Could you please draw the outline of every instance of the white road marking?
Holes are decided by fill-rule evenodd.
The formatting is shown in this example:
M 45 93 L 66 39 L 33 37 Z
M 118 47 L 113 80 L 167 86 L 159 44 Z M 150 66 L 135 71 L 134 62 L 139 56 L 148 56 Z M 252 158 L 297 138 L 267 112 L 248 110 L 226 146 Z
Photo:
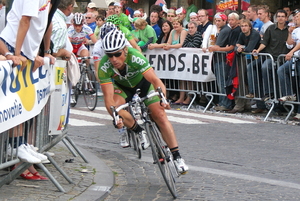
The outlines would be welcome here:
M 187 164 L 189 168 L 190 171 L 196 171 L 206 173 L 234 178 L 244 180 L 256 182 L 285 187 L 291 188 L 298 189 L 300 190 L 300 184 L 289 182 L 271 179 L 255 176 L 237 173 L 227 171 L 223 170 L 216 169 L 203 167 L 194 166 Z M 153 158 L 152 157 L 143 155 L 141 159 L 137 159 L 137 157 L 133 155 L 132 156 L 128 158 L 131 158 L 129 159 L 140 160 L 151 163 L 153 162 Z
M 209 124 L 198 120 L 186 118 L 176 117 L 169 115 L 168 116 L 169 121 L 174 122 L 176 122 L 186 124 Z
M 194 117 L 198 118 L 207 119 L 213 120 L 226 122 L 233 123 L 245 123 L 252 124 L 256 122 L 242 120 L 230 118 L 228 117 L 221 117 L 214 115 L 215 116 L 211 115 L 198 113 L 187 112 L 185 111 L 169 110 L 164 110 L 168 113 L 166 114 L 174 114 L 186 116 L 190 117 Z M 189 124 L 193 124 L 195 123 L 190 123 L 191 122 L 190 120 L 192 119 L 183 118 L 179 118 L 181 119 L 176 120 L 176 122 Z M 106 111 L 106 108 L 104 107 L 96 107 L 96 110 L 105 111 Z M 172 121 L 173 121 L 169 115 L 168 116 L 169 120 Z M 197 124 L 207 124 L 204 122 L 200 123 Z M 182 119 L 183 121 L 183 122 L 181 121 Z M 180 117 L 175 117 L 178 118 Z M 201 122 L 200 120 L 199 122 Z M 187 121 L 188 123 L 186 123 Z
M 95 111 L 96 112 L 92 112 L 79 110 L 72 109 L 71 112 L 72 114 L 81 115 L 92 117 L 100 118 L 103 119 L 112 120 L 112 118 L 109 114 L 105 115 L 103 114 L 97 113 L 97 110 L 104 111 L 106 111 L 106 108 L 104 107 L 97 107 Z M 207 124 L 203 122 L 198 120 L 185 118 L 170 116 L 168 116 L 169 120 L 173 122 L 183 123 L 186 124 Z
M 89 111 L 85 111 L 73 109 L 71 110 L 71 114 L 81 115 L 90 117 L 94 117 L 103 119 L 108 120 L 113 120 L 113 119 L 108 113 L 106 114 L 101 114 L 94 111 L 93 112 Z
M 300 184 L 289 182 L 282 181 L 278 180 L 271 179 L 255 176 L 237 173 L 227 171 L 223 170 L 209 168 L 193 166 L 189 165 L 190 170 L 213 174 L 218 175 L 239 179 L 246 180 L 250 181 L 267 183 L 267 184 L 285 187 L 291 188 L 300 189 Z
M 236 119 L 225 117 L 214 116 L 201 114 L 202 113 L 195 113 L 183 111 L 171 110 L 166 110 L 167 114 L 175 114 L 187 116 L 191 117 L 195 117 L 199 118 L 208 119 L 214 120 L 227 122 L 232 123 L 256 123 L 254 122 L 248 121 Z
M 73 118 L 69 118 L 69 124 L 73 126 L 104 126 L 104 124 L 102 124 L 94 122 L 82 120 L 75 119 Z

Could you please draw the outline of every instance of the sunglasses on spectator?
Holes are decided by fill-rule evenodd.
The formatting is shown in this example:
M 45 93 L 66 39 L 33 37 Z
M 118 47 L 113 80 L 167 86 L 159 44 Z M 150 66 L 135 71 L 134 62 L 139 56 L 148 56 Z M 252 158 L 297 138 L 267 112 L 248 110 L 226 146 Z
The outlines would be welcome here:
M 86 19 L 91 19 L 93 17 L 86 17 Z
M 167 15 L 167 17 L 176 17 L 172 15 L 171 15 Z
M 110 58 L 115 57 L 120 57 L 122 54 L 122 50 L 121 52 L 113 53 L 114 54 L 108 53 L 105 54 Z

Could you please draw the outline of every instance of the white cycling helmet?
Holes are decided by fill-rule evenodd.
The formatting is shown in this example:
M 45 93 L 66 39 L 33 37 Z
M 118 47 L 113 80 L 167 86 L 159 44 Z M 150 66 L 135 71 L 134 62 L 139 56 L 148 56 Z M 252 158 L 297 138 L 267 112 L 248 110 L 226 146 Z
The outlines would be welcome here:
M 84 15 L 81 13 L 76 13 L 74 14 L 73 23 L 76 25 L 80 25 L 84 23 Z
M 115 52 L 124 48 L 126 43 L 126 39 L 125 36 L 122 31 L 117 30 L 113 30 L 108 33 L 107 34 L 103 39 L 102 46 L 104 50 L 106 53 L 110 53 Z

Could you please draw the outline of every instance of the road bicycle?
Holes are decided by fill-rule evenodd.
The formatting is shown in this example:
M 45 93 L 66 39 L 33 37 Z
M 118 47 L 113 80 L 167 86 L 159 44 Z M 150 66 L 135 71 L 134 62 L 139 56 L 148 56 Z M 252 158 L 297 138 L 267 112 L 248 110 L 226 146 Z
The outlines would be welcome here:
M 126 105 L 128 106 L 120 107 L 116 108 L 112 106 L 111 108 L 113 116 L 114 121 L 116 126 L 118 121 L 119 121 L 119 117 L 118 112 L 123 109 L 126 109 L 132 116 L 135 120 L 139 120 L 136 118 L 140 117 L 140 114 L 137 113 L 138 103 L 136 102 L 129 101 Z M 134 151 L 137 153 L 137 157 L 140 159 L 142 155 L 142 146 L 140 140 L 139 134 L 138 134 L 127 128 L 126 130 L 127 132 L 127 136 L 129 144 L 129 147 L 133 147 Z
M 126 103 L 114 109 L 111 107 L 113 111 L 115 111 L 114 115 L 118 118 L 118 112 L 123 109 L 129 107 L 130 104 L 139 103 L 141 110 L 141 117 L 143 121 L 143 125 L 147 134 L 151 147 L 154 164 L 157 164 L 165 182 L 173 198 L 177 197 L 176 187 L 175 182 L 176 182 L 176 178 L 180 176 L 180 174 L 177 170 L 174 163 L 173 156 L 169 148 L 166 144 L 163 139 L 160 131 L 155 122 L 151 118 L 147 107 L 144 103 L 145 100 L 151 98 L 155 96 L 159 96 L 164 104 L 168 104 L 160 88 L 158 88 L 156 92 L 151 93 L 144 97 L 139 97 L 134 101 L 130 101 L 133 103 Z M 115 117 L 114 118 L 116 121 Z
M 93 111 L 97 105 L 98 98 L 97 96 L 98 84 L 94 71 L 91 66 L 91 65 L 87 66 L 86 61 L 87 60 L 93 58 L 91 57 L 77 57 L 80 69 L 81 75 L 79 80 L 74 89 L 73 88 L 74 92 L 71 95 L 75 102 L 70 104 L 72 106 L 70 107 L 75 107 L 77 103 L 78 99 L 79 94 L 83 94 L 86 106 L 91 111 Z

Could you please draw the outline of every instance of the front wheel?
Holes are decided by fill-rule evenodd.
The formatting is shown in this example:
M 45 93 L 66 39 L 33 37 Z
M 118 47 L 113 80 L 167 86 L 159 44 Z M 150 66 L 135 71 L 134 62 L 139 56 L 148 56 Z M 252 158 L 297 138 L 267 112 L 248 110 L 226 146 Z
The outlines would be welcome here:
M 175 172 L 176 172 L 174 164 L 172 155 L 167 146 L 163 143 L 160 132 L 154 123 L 146 123 L 146 131 L 148 135 L 152 151 L 153 159 L 154 159 L 154 163 L 157 164 L 160 170 L 164 180 L 170 192 L 174 199 L 177 197 L 176 187 L 175 182 Z
M 137 157 L 140 159 L 141 159 L 142 153 L 141 151 L 142 149 L 139 137 L 136 133 L 128 129 L 127 132 L 128 130 L 128 134 L 131 148 L 133 146 L 134 151 L 137 153 Z
M 94 72 L 91 70 L 87 70 L 84 76 L 83 80 L 83 84 L 82 88 L 85 102 L 88 109 L 92 111 L 94 110 L 97 104 L 98 97 L 97 96 L 97 81 Z

